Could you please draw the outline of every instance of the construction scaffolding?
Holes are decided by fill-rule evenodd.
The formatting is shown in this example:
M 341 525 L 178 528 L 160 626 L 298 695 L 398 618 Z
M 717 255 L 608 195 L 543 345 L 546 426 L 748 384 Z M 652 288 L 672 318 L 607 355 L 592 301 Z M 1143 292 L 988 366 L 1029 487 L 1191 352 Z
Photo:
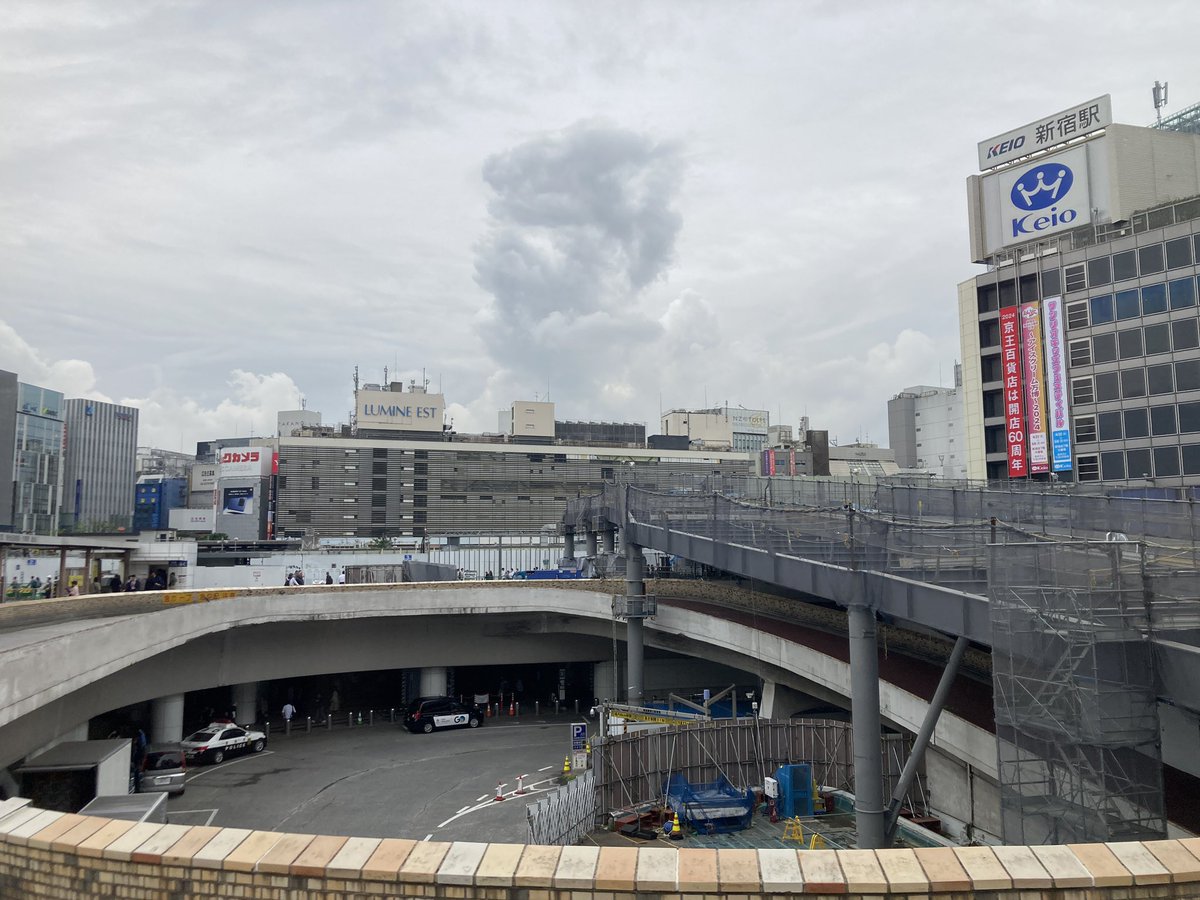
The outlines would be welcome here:
M 1154 650 L 1151 640 L 1151 589 L 1145 566 L 1145 546 L 1133 541 L 994 544 L 989 568 L 989 595 L 993 637 L 993 674 L 1004 840 L 1013 845 L 1158 839 L 1166 836 Z

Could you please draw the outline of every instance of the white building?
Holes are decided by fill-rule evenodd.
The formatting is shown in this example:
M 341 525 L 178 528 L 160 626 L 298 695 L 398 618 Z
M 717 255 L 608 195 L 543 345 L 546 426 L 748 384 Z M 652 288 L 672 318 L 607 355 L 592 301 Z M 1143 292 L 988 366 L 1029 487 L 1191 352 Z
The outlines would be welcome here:
M 888 402 L 889 443 L 899 467 L 906 470 L 921 471 L 943 479 L 965 480 L 968 474 L 965 421 L 962 398 L 958 387 L 939 387 L 919 385 L 906 388 Z

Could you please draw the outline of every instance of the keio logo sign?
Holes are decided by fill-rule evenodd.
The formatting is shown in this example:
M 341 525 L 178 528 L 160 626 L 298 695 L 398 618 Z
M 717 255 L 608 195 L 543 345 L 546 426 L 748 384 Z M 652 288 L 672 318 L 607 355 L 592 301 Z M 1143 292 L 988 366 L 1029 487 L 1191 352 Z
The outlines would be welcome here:
M 1022 243 L 1081 226 L 1091 221 L 1090 196 L 1088 185 L 1086 148 L 1082 146 L 1056 155 L 1037 164 L 998 173 L 1000 194 L 1000 225 L 1003 245 Z

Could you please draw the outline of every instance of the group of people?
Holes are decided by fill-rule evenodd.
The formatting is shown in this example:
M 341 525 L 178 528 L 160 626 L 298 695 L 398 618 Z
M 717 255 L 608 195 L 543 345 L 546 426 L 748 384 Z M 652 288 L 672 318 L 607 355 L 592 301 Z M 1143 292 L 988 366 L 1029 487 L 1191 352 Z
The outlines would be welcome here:
M 484 580 L 510 580 L 514 578 L 516 570 L 512 568 L 501 569 L 497 575 L 491 570 L 487 570 L 484 576 Z
M 306 584 L 305 576 L 302 569 L 289 570 L 285 582 L 285 586 L 300 586 Z M 333 572 L 331 570 L 326 572 L 324 582 L 327 586 L 335 583 Z M 337 583 L 342 584 L 346 583 L 345 573 L 343 569 L 338 576 Z
M 134 574 L 124 577 L 119 573 L 95 575 L 92 579 L 90 585 L 83 579 L 73 578 L 68 582 L 66 592 L 60 591 L 60 584 L 58 578 L 49 578 L 44 582 L 36 576 L 30 577 L 27 596 L 34 598 L 52 598 L 62 595 L 75 597 L 85 593 L 96 594 L 110 592 L 125 592 L 162 590 L 175 587 L 177 579 L 175 572 L 168 572 L 161 568 L 149 572 L 145 578 Z

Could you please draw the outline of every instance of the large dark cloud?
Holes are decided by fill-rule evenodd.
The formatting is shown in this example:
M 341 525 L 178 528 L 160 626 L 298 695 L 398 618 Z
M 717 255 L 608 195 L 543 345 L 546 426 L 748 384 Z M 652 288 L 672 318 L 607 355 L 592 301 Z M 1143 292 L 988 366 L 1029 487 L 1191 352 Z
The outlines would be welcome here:
M 486 160 L 482 175 L 491 192 L 488 231 L 475 249 L 476 282 L 490 294 L 493 301 L 480 318 L 480 334 L 496 362 L 512 372 L 514 389 L 533 376 L 540 385 L 550 376 L 559 384 L 600 379 L 602 374 L 585 370 L 603 359 L 621 364 L 623 351 L 658 337 L 662 326 L 639 308 L 639 298 L 648 286 L 664 276 L 672 262 L 682 219 L 675 207 L 680 186 L 682 162 L 678 146 L 609 124 L 582 121 L 563 131 L 534 138 Z

